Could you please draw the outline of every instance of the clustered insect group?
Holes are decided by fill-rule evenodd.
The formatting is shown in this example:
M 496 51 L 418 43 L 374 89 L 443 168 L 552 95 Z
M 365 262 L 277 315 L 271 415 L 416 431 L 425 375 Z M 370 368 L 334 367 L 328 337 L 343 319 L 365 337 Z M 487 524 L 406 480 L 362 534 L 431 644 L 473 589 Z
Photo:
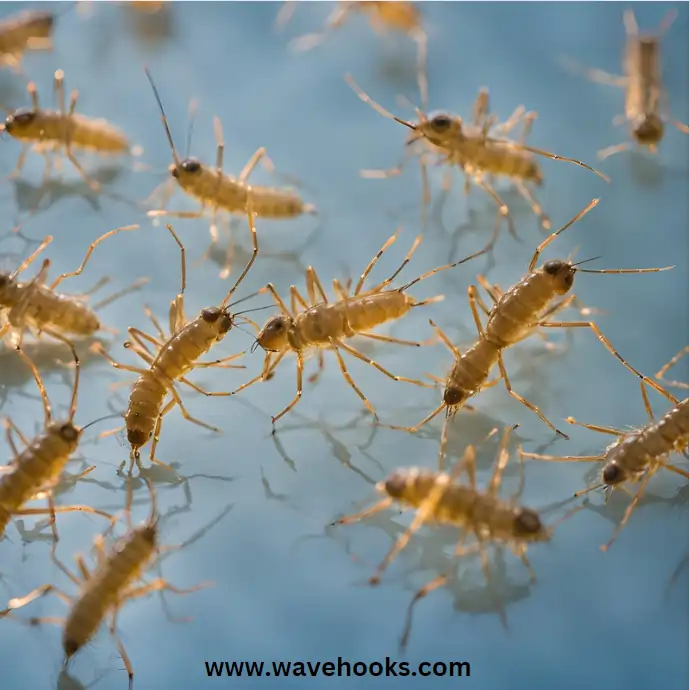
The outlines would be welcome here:
M 148 216 L 205 217 L 210 210 L 212 242 L 218 242 L 217 221 L 226 214 L 247 218 L 253 250 L 246 266 L 222 300 L 191 318 L 185 314 L 186 249 L 171 225 L 165 226 L 181 252 L 181 288 L 170 307 L 168 333 L 147 308 L 155 334 L 129 327 L 126 346 L 141 359 L 140 367 L 121 364 L 99 343 L 95 348 L 116 368 L 137 374 L 123 422 L 131 452 L 128 476 L 141 464 L 140 450 L 150 443 L 150 462 L 164 464 L 155 456 L 164 416 L 177 406 L 187 421 L 219 431 L 188 413 L 176 385 L 181 383 L 209 397 L 232 396 L 255 383 L 268 380 L 288 353 L 296 357 L 297 391 L 292 401 L 272 418 L 273 426 L 301 401 L 305 356 L 315 351 L 320 375 L 327 349 L 334 354 L 344 377 L 379 425 L 413 433 L 444 410 L 446 415 L 436 469 L 399 468 L 376 486 L 384 498 L 368 510 L 336 520 L 341 526 L 401 503 L 416 513 L 370 580 L 373 585 L 424 522 L 446 523 L 461 529 L 454 557 L 479 551 L 485 578 L 490 578 L 486 546 L 496 544 L 511 548 L 536 579 L 526 555 L 528 545 L 551 538 L 554 526 L 546 526 L 537 512 L 519 504 L 524 481 L 511 499 L 500 498 L 499 490 L 508 459 L 509 426 L 502 433 L 496 466 L 486 488 L 476 486 L 475 449 L 470 445 L 451 472 L 443 469 L 448 429 L 456 414 L 481 391 L 502 381 L 509 395 L 521 402 L 561 437 L 568 438 L 537 406 L 513 390 L 503 359 L 504 352 L 542 328 L 587 328 L 639 381 L 649 421 L 642 429 L 627 432 L 591 424 L 581 425 L 616 439 L 599 455 L 559 457 L 520 451 L 520 459 L 597 462 L 603 466 L 599 485 L 608 493 L 630 482 L 639 486 L 606 551 L 629 519 L 653 474 L 662 467 L 689 479 L 689 471 L 668 462 L 669 455 L 689 449 L 689 398 L 678 400 L 659 383 L 683 351 L 651 379 L 623 359 L 572 293 L 576 273 L 639 273 L 665 271 L 671 268 L 589 270 L 570 260 L 550 259 L 538 267 L 539 256 L 552 242 L 598 204 L 597 198 L 537 246 L 523 279 L 504 291 L 481 276 L 477 279 L 491 302 L 487 305 L 475 285 L 468 288 L 468 299 L 477 332 L 475 343 L 462 352 L 431 319 L 435 334 L 450 350 L 455 360 L 444 379 L 415 380 L 394 374 L 349 343 L 355 337 L 416 348 L 426 344 L 374 333 L 376 327 L 403 318 L 411 309 L 440 301 L 442 296 L 416 301 L 408 292 L 416 283 L 492 251 L 503 221 L 514 234 L 511 211 L 495 189 L 493 178 L 509 178 L 547 231 L 552 225 L 531 190 L 544 179 L 534 154 L 574 163 L 610 180 L 587 164 L 525 145 L 535 115 L 520 107 L 502 124 L 489 110 L 487 89 L 478 94 L 471 123 L 446 113 L 428 116 L 419 109 L 416 123 L 400 119 L 374 103 L 347 74 L 347 83 L 365 103 L 411 130 L 405 152 L 419 154 L 424 177 L 424 209 L 430 198 L 425 170 L 430 161 L 463 171 L 466 191 L 472 183 L 485 190 L 497 205 L 496 221 L 489 244 L 469 257 L 431 270 L 399 287 L 392 285 L 423 239 L 419 234 L 396 272 L 374 286 L 364 286 L 378 259 L 397 239 L 399 230 L 379 250 L 354 286 L 333 280 L 334 299 L 329 299 L 314 268 L 306 269 L 306 297 L 292 285 L 288 304 L 270 282 L 255 294 L 231 301 L 259 254 L 256 218 L 288 218 L 317 212 L 293 189 L 252 186 L 248 179 L 259 161 L 274 170 L 264 147 L 257 150 L 236 178 L 223 171 L 224 140 L 219 119 L 215 119 L 217 158 L 214 166 L 177 152 L 153 78 L 146 68 L 172 154 L 169 181 L 145 202 Z M 73 597 L 48 584 L 9 602 L 0 615 L 16 619 L 14 612 L 51 591 L 71 606 L 62 628 L 66 660 L 84 646 L 108 617 L 132 685 L 134 671 L 116 631 L 117 614 L 125 602 L 157 590 L 185 593 L 199 588 L 180 590 L 161 578 L 145 583 L 140 578 L 158 554 L 158 516 L 151 482 L 151 517 L 139 528 L 131 525 L 131 480 L 124 509 L 129 530 L 117 545 L 107 548 L 105 538 L 118 519 L 86 505 L 55 506 L 54 493 L 86 427 L 75 426 L 81 360 L 73 342 L 107 331 L 96 314 L 98 307 L 146 284 L 143 279 L 91 308 L 84 298 L 56 292 L 63 280 L 80 275 L 96 247 L 107 238 L 140 226 L 130 225 L 107 232 L 91 244 L 79 268 L 47 283 L 48 258 L 33 279 L 22 281 L 19 276 L 53 240 L 49 236 L 14 272 L 0 275 L 0 339 L 11 345 L 31 372 L 42 397 L 45 415 L 42 432 L 28 440 L 11 420 L 4 421 L 13 458 L 0 475 L 0 532 L 17 516 L 47 514 L 57 544 L 56 512 L 85 511 L 108 518 L 111 527 L 95 540 L 96 568 L 92 570 L 76 555 L 77 575 L 58 560 L 54 547 L 51 557 L 79 590 Z M 94 191 L 106 193 L 101 184 L 91 178 L 76 156 L 81 150 L 119 156 L 132 150 L 125 134 L 108 122 L 76 114 L 77 92 L 66 102 L 61 69 L 54 73 L 59 110 L 41 109 L 34 83 L 27 85 L 32 107 L 8 111 L 1 129 L 24 145 L 13 175 L 19 174 L 29 149 L 45 155 L 45 181 L 50 177 L 54 153 L 62 153 Z M 635 143 L 654 151 L 662 137 L 664 121 L 688 133 L 689 127 L 670 118 L 660 76 L 660 36 L 675 15 L 666 18 L 658 34 L 639 34 L 632 11 L 623 14 L 627 35 L 623 78 L 588 69 L 589 77 L 626 88 L 625 116 Z M 344 353 L 370 365 L 391 379 L 429 388 L 444 387 L 441 404 L 412 428 L 382 424 L 369 400 L 346 369 Z M 206 362 L 199 361 L 235 327 L 255 328 L 255 344 L 266 352 L 262 372 L 233 391 L 208 392 L 187 378 L 198 367 L 243 368 L 231 363 L 245 353 Z M 56 422 L 38 368 L 24 350 L 25 336 L 54 338 L 70 349 L 75 365 L 69 419 Z M 419 45 L 418 73 L 422 102 L 426 103 L 426 40 L 418 10 L 409 2 L 339 2 L 328 20 L 326 30 L 338 27 L 352 10 L 366 12 L 376 32 L 390 28 L 410 35 Z M 54 16 L 30 11 L 0 23 L 0 57 L 21 74 L 21 57 L 26 50 L 51 48 Z M 279 309 L 261 328 L 235 306 L 259 293 L 269 294 Z M 202 205 L 198 213 L 165 210 L 175 185 Z M 647 398 L 647 386 L 664 395 L 673 408 L 656 421 Z M 410 604 L 402 645 L 408 642 L 413 604 L 448 579 L 445 573 L 419 590 Z M 292 44 L 298 50 L 310 49 L 326 34 L 308 35 Z M 583 320 L 561 321 L 553 318 L 567 307 L 577 307 Z M 400 174 L 401 166 L 387 171 L 361 171 L 366 178 Z M 284 26 L 294 4 L 288 2 L 277 20 Z M 520 122 L 524 128 L 518 141 L 506 137 Z M 48 508 L 31 508 L 27 504 L 46 496 Z M 130 3 L 151 12 L 163 3 Z M 160 209 L 149 206 L 159 191 Z M 489 379 L 497 365 L 499 377 Z M 684 382 L 667 383 L 689 389 Z M 15 434 L 25 447 L 17 448 Z

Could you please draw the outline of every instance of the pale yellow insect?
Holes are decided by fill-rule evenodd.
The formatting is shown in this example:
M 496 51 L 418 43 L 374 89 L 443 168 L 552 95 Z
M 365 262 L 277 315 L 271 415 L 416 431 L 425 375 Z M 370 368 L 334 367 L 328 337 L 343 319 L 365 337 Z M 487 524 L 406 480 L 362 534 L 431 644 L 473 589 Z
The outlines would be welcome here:
M 7 310 L 7 321 L 0 328 L 0 339 L 12 329 L 17 333 L 17 344 L 21 345 L 24 332 L 28 330 L 45 334 L 69 344 L 68 337 L 88 338 L 105 329 L 94 311 L 143 286 L 149 279 L 140 279 L 127 288 L 103 300 L 90 308 L 83 300 L 110 280 L 104 277 L 89 291 L 81 295 L 67 295 L 56 292 L 56 288 L 67 278 L 78 276 L 82 273 L 94 250 L 101 242 L 118 233 L 138 229 L 139 225 L 128 225 L 105 233 L 90 245 L 80 266 L 73 272 L 62 274 L 49 285 L 45 282 L 50 261 L 44 260 L 41 270 L 31 281 L 19 282 L 17 278 L 53 240 L 52 236 L 47 236 L 36 250 L 12 274 L 0 273 L 0 310 Z
M 151 85 L 160 110 L 162 121 L 174 161 L 169 169 L 173 180 L 186 194 L 202 203 L 202 209 L 197 212 L 169 211 L 162 209 L 148 211 L 149 216 L 172 216 L 182 218 L 202 218 L 207 207 L 213 212 L 210 231 L 213 244 L 218 241 L 217 216 L 219 210 L 232 214 L 246 214 L 249 192 L 255 216 L 273 219 L 295 218 L 304 214 L 316 214 L 316 208 L 311 204 L 304 203 L 293 189 L 252 186 L 246 184 L 249 176 L 260 161 L 272 172 L 275 167 L 267 157 L 265 148 L 259 148 L 246 164 L 237 179 L 223 172 L 224 142 L 219 118 L 214 118 L 214 127 L 218 143 L 216 168 L 207 166 L 197 159 L 189 157 L 181 159 L 176 150 L 159 94 L 147 67 L 145 72 Z M 164 186 L 170 185 L 171 179 Z
M 376 490 L 385 497 L 373 506 L 359 513 L 339 518 L 335 524 L 349 524 L 389 508 L 396 503 L 416 511 L 415 516 L 408 528 L 399 537 L 369 580 L 370 584 L 378 584 L 384 571 L 408 544 L 412 536 L 426 521 L 460 528 L 461 532 L 453 559 L 479 550 L 485 579 L 491 581 L 486 547 L 490 543 L 505 545 L 521 560 L 530 573 L 533 583 L 537 579 L 526 554 L 529 545 L 550 540 L 555 526 L 546 527 L 536 511 L 519 505 L 518 501 L 524 489 L 523 464 L 520 463 L 520 485 L 511 499 L 500 499 L 499 492 L 503 474 L 509 459 L 508 447 L 509 435 L 513 427 L 507 427 L 503 433 L 494 470 L 485 492 L 477 489 L 475 451 L 473 446 L 468 446 L 462 458 L 449 473 L 439 473 L 417 467 L 398 469 L 376 485 Z M 405 649 L 411 630 L 413 608 L 417 601 L 447 582 L 449 574 L 445 573 L 428 583 L 417 592 L 409 605 L 401 645 Z M 439 453 L 439 466 L 445 453 L 446 437 L 444 432 Z M 463 469 L 470 483 L 466 486 L 456 482 Z M 475 537 L 476 544 L 469 547 L 464 545 L 468 535 Z
M 2 468 L 0 475 L 0 537 L 4 534 L 6 527 L 14 516 L 48 514 L 55 543 L 58 538 L 54 515 L 59 512 L 87 512 L 111 518 L 109 514 L 85 505 L 55 506 L 52 491 L 59 482 L 65 466 L 78 447 L 79 440 L 85 428 L 79 428 L 73 423 L 76 412 L 79 381 L 79 361 L 76 351 L 72 348 L 75 365 L 75 375 L 68 420 L 53 420 L 51 407 L 46 390 L 37 368 L 30 358 L 18 347 L 18 353 L 30 369 L 37 385 L 42 399 L 45 418 L 43 432 L 31 440 L 27 439 L 16 425 L 9 418 L 5 419 L 6 438 L 14 456 L 10 464 Z M 26 508 L 24 504 L 46 496 L 49 505 L 48 509 Z M 23 451 L 19 452 L 13 437 L 13 431 L 25 446 Z M 91 472 L 96 466 L 92 466 L 72 479 L 77 479 Z
M 237 322 L 238 314 L 232 314 L 230 299 L 252 266 L 258 251 L 256 232 L 253 220 L 252 199 L 248 205 L 248 218 L 254 245 L 254 252 L 241 275 L 218 307 L 204 308 L 196 318 L 189 320 L 184 311 L 184 292 L 186 285 L 186 262 L 184 246 L 170 225 L 168 230 L 181 250 L 181 291 L 171 303 L 169 325 L 170 335 L 166 335 L 149 309 L 147 313 L 157 331 L 157 338 L 135 328 L 127 329 L 132 341 L 128 346 L 150 367 L 147 369 L 125 365 L 117 362 L 101 348 L 101 352 L 115 368 L 136 373 L 139 377 L 132 389 L 128 408 L 124 416 L 128 442 L 131 446 L 130 473 L 140 457 L 140 449 L 154 436 L 149 460 L 162 464 L 154 457 L 164 416 L 177 405 L 185 419 L 216 432 L 220 430 L 193 417 L 188 413 L 174 384 L 178 381 L 207 396 L 230 396 L 232 392 L 208 392 L 187 379 L 186 375 L 194 369 L 202 367 L 245 368 L 225 363 L 242 356 L 244 352 L 211 362 L 198 362 L 199 358 L 221 341 Z M 173 397 L 166 405 L 165 401 L 169 394 Z M 155 353 L 149 349 L 149 344 L 155 348 Z
M 53 47 L 53 41 L 52 37 L 55 23 L 55 15 L 49 12 L 37 11 L 23 11 L 6 18 L 0 22 L 0 63 L 11 67 L 17 72 L 21 73 L 21 58 L 26 51 L 33 50 L 50 51 Z
M 327 37 L 329 31 L 341 27 L 353 11 L 366 15 L 373 30 L 380 36 L 385 35 L 389 29 L 408 35 L 417 43 L 418 49 L 417 65 L 418 79 L 422 102 L 426 103 L 428 90 L 427 75 L 427 51 L 428 37 L 423 27 L 421 14 L 416 4 L 412 2 L 386 1 L 367 1 L 363 2 L 339 1 L 326 20 L 322 33 L 312 33 L 293 39 L 290 43 L 290 48 L 296 52 L 305 52 L 321 44 Z M 281 29 L 289 22 L 296 8 L 296 2 L 285 2 L 276 19 L 276 26 Z
M 440 156 L 443 163 L 457 166 L 464 171 L 467 177 L 489 194 L 498 207 L 498 215 L 493 237 L 487 248 L 493 247 L 501 221 L 505 219 L 512 234 L 516 234 L 509 208 L 486 178 L 493 176 L 504 176 L 514 181 L 520 194 L 524 197 L 545 228 L 550 228 L 550 223 L 527 184 L 541 184 L 542 174 L 531 153 L 575 164 L 592 172 L 608 182 L 609 178 L 583 162 L 526 145 L 525 141 L 536 113 L 525 114 L 521 105 L 506 122 L 501 125 L 487 115 L 487 92 L 480 92 L 474 107 L 474 125 L 464 123 L 461 117 L 444 113 L 427 116 L 417 108 L 418 123 L 409 122 L 394 115 L 375 102 L 356 83 L 348 73 L 344 79 L 359 98 L 385 117 L 404 125 L 412 131 L 407 144 L 420 140 L 426 144 L 430 151 Z M 519 142 L 490 136 L 489 130 L 495 125 L 494 133 L 505 134 L 523 119 L 526 123 Z M 367 177 L 388 176 L 399 173 L 399 167 L 388 171 L 365 171 Z M 424 204 L 428 204 L 427 182 L 424 182 Z
M 675 406 L 658 420 L 655 418 L 642 380 L 641 389 L 645 408 L 650 422 L 637 430 L 625 431 L 603 426 L 578 422 L 572 418 L 567 418 L 568 422 L 602 433 L 615 436 L 616 440 L 599 455 L 581 456 L 561 456 L 545 455 L 520 451 L 521 456 L 539 460 L 563 462 L 602 462 L 601 482 L 574 495 L 579 496 L 596 489 L 604 487 L 606 491 L 606 500 L 613 489 L 621 489 L 627 493 L 624 483 L 638 484 L 638 488 L 620 523 L 609 541 L 601 547 L 603 551 L 607 551 L 625 526 L 643 495 L 650 479 L 661 469 L 666 469 L 689 479 L 689 472 L 667 462 L 671 453 L 685 453 L 689 448 L 689 398 L 679 400 L 661 387 L 655 387 Z M 677 362 L 687 351 L 686 347 L 655 375 L 661 380 L 667 370 Z M 671 381 L 668 385 L 689 388 L 686 383 Z
M 0 131 L 5 131 L 23 144 L 19 158 L 10 178 L 18 176 L 24 164 L 29 147 L 45 155 L 44 183 L 48 178 L 53 164 L 46 152 L 56 151 L 62 152 L 93 191 L 101 192 L 101 184 L 89 177 L 74 155 L 74 150 L 81 150 L 105 156 L 113 156 L 131 153 L 131 146 L 125 134 L 105 119 L 89 117 L 75 113 L 78 96 L 77 90 L 71 91 L 69 109 L 65 107 L 64 72 L 58 69 L 53 76 L 59 111 L 40 109 L 36 85 L 32 82 L 28 84 L 27 89 L 32 100 L 32 108 L 23 108 L 7 113 L 4 124 L 0 125 Z
M 685 134 L 689 134 L 689 126 L 670 117 L 667 93 L 662 84 L 662 77 L 660 57 L 662 36 L 676 19 L 677 11 L 673 9 L 665 15 L 657 31 L 640 34 L 633 10 L 629 9 L 622 14 L 627 38 L 623 59 L 624 76 L 613 75 L 599 69 L 582 69 L 570 61 L 566 61 L 567 65 L 575 71 L 583 71 L 593 82 L 625 88 L 625 113 L 613 118 L 613 125 L 628 123 L 631 139 L 639 146 L 655 153 L 664 133 L 664 123 L 669 122 Z M 632 148 L 633 142 L 627 142 L 611 146 L 599 151 L 599 158 L 604 159 L 615 154 Z
M 166 590 L 178 594 L 187 594 L 209 586 L 209 582 L 185 589 L 176 588 L 161 577 L 147 583 L 141 578 L 163 548 L 158 546 L 158 518 L 153 489 L 150 481 L 146 479 L 152 498 L 151 514 L 148 520 L 138 527 L 133 527 L 131 523 L 131 481 L 128 485 L 126 513 L 129 530 L 109 551 L 105 546 L 105 535 L 100 535 L 93 541 L 97 560 L 95 571 L 89 570 L 83 557 L 78 554 L 74 557 L 79 575 L 74 573 L 54 555 L 53 560 L 66 576 L 79 588 L 76 596 L 72 597 L 50 584 L 39 587 L 23 597 L 10 600 L 5 614 L 10 613 L 49 593 L 53 593 L 70 606 L 70 610 L 66 618 L 31 618 L 29 624 L 54 623 L 63 626 L 62 644 L 66 663 L 95 636 L 106 617 L 111 617 L 110 633 L 115 640 L 129 676 L 129 689 L 133 688 L 134 671 L 130 660 L 116 631 L 118 612 L 127 601 L 145 596 L 153 592 Z
M 431 322 L 437 333 L 456 358 L 447 376 L 441 405 L 414 427 L 391 427 L 414 433 L 446 408 L 448 416 L 454 416 L 469 400 L 483 389 L 494 385 L 502 379 L 509 394 L 535 413 L 550 428 L 560 436 L 569 438 L 549 421 L 538 407 L 513 390 L 502 358 L 502 352 L 526 338 L 538 328 L 590 328 L 602 344 L 626 367 L 641 379 L 656 389 L 660 387 L 635 369 L 623 359 L 593 321 L 558 322 L 549 320 L 553 315 L 571 305 L 576 298 L 572 295 L 564 297 L 573 288 L 575 273 L 643 273 L 669 270 L 672 266 L 662 268 L 586 270 L 568 260 L 549 260 L 536 269 L 536 263 L 543 250 L 562 233 L 573 225 L 599 203 L 595 198 L 590 204 L 562 227 L 547 238 L 538 246 L 529 264 L 527 275 L 503 294 L 483 280 L 482 284 L 493 301 L 493 306 L 490 310 L 482 300 L 475 286 L 470 286 L 468 290 L 469 303 L 479 336 L 475 344 L 462 353 L 441 329 Z M 492 381 L 487 380 L 496 363 L 499 367 L 500 377 Z M 489 318 L 484 330 L 481 322 L 477 305 Z M 553 303 L 559 295 L 564 298 Z
M 259 380 L 268 378 L 287 353 L 296 353 L 297 371 L 297 392 L 290 404 L 272 419 L 273 424 L 295 406 L 302 397 L 302 378 L 305 352 L 311 349 L 319 349 L 319 369 L 323 368 L 322 349 L 332 349 L 337 357 L 342 374 L 374 417 L 378 419 L 374 408 L 354 382 L 345 365 L 340 350 L 374 367 L 390 378 L 428 387 L 425 383 L 395 375 L 344 341 L 355 336 L 404 345 L 419 346 L 423 344 L 371 333 L 373 329 L 385 323 L 402 318 L 413 308 L 441 300 L 443 296 L 417 301 L 405 292 L 410 287 L 438 272 L 460 265 L 484 253 L 479 251 L 460 261 L 431 270 L 400 288 L 386 289 L 405 267 L 421 242 L 421 236 L 417 237 L 401 265 L 391 276 L 369 290 L 362 292 L 363 284 L 382 254 L 397 240 L 399 229 L 383 246 L 367 266 L 352 294 L 335 279 L 332 284 L 338 300 L 331 304 L 314 269 L 309 267 L 306 273 L 306 285 L 309 302 L 304 299 L 294 285 L 290 287 L 291 310 L 287 308 L 271 283 L 267 287 L 282 313 L 268 320 L 261 330 L 252 349 L 259 346 L 267 352 L 262 374 L 240 387 L 237 392 Z

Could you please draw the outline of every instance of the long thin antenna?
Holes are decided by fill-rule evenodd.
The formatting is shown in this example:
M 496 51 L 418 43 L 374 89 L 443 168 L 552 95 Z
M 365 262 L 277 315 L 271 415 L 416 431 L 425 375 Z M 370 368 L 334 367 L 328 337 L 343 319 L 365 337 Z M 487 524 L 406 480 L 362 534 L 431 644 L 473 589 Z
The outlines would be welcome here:
M 166 134 L 172 153 L 174 161 L 176 165 L 180 165 L 180 160 L 176 150 L 162 102 L 157 89 L 150 72 L 147 66 L 145 66 L 144 71 L 151 85 L 161 113 L 161 118 Z

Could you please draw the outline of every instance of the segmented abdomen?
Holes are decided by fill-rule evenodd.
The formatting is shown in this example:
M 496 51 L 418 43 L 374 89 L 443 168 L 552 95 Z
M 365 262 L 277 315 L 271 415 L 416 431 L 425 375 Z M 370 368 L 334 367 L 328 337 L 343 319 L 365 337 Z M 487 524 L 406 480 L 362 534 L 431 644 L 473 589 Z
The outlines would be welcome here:
M 17 311 L 18 319 L 21 323 L 12 323 L 17 327 L 29 325 L 39 329 L 46 327 L 51 328 L 61 333 L 86 337 L 93 335 L 100 329 L 99 319 L 89 307 L 71 295 L 65 295 L 53 292 L 45 284 L 37 285 L 25 284 L 25 289 L 29 291 L 24 304 L 19 303 Z

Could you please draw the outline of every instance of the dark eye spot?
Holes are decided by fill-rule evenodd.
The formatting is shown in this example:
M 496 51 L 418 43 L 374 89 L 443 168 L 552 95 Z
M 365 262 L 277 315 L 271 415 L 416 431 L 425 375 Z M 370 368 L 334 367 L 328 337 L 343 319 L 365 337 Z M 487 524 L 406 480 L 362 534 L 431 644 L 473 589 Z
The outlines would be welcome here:
M 201 313 L 203 320 L 209 323 L 213 323 L 218 320 L 222 313 L 222 311 L 216 307 L 209 307 L 211 308 L 204 309 Z
M 282 320 L 278 319 L 269 325 L 269 330 L 276 332 L 280 331 L 284 328 L 284 324 Z
M 543 267 L 544 271 L 550 275 L 556 275 L 561 269 L 563 265 L 562 261 L 557 260 L 553 260 L 545 263 Z
M 34 120 L 36 116 L 36 112 L 32 110 L 26 109 L 19 109 L 9 116 L 7 119 L 15 123 L 22 125 L 28 124 Z
M 79 431 L 72 423 L 66 423 L 60 427 L 59 432 L 61 438 L 67 441 L 74 441 L 78 439 L 79 435 Z
M 65 639 L 63 645 L 64 650 L 65 654 L 68 658 L 72 657 L 79 649 L 79 644 L 74 640 L 69 639 Z
M 451 118 L 445 115 L 438 115 L 431 120 L 431 126 L 437 131 L 444 131 L 450 128 L 452 122 Z
M 528 534 L 536 534 L 541 530 L 542 524 L 539 516 L 534 511 L 527 509 L 520 509 L 515 516 L 515 526 L 519 533 Z
M 620 482 L 622 478 L 622 473 L 621 468 L 614 462 L 609 464 L 604 468 L 603 473 L 603 481 L 607 484 L 615 484 Z
M 385 482 L 385 490 L 388 495 L 393 498 L 400 498 L 404 491 L 406 484 L 406 480 L 404 475 L 400 473 L 394 473 L 387 478 Z
M 221 320 L 219 324 L 218 329 L 221 333 L 227 333 L 231 329 L 233 324 L 231 316 L 223 312 Z
M 0 274 L 0 288 L 6 287 L 10 282 L 10 277 L 6 274 Z
M 202 167 L 200 162 L 195 159 L 187 159 L 181 162 L 180 166 L 185 172 L 190 173 L 196 173 L 201 170 Z
M 465 398 L 466 394 L 462 389 L 455 387 L 447 387 L 444 392 L 444 401 L 446 405 L 451 406 L 460 404 Z

